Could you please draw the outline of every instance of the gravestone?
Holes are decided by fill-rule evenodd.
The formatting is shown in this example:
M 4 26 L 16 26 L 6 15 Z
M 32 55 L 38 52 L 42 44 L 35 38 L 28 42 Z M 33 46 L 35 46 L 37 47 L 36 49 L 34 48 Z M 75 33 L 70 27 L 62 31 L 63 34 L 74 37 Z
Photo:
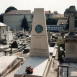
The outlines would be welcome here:
M 7 44 L 11 43 L 12 39 L 13 41 L 13 35 L 11 30 L 10 32 L 10 27 L 8 25 L 8 28 L 6 40 L 7 40 Z
M 30 53 L 30 57 L 28 59 L 21 67 L 16 73 L 14 76 L 15 77 L 46 77 L 50 63 L 49 54 L 48 44 L 47 33 L 46 27 L 45 16 L 44 9 L 42 8 L 38 8 L 34 10 L 34 15 L 32 27 L 32 33 L 31 42 Z M 25 68 L 28 67 L 29 66 L 33 67 L 33 73 L 32 74 L 28 74 L 25 72 Z
M 45 57 L 49 57 L 49 53 L 48 44 L 47 32 L 46 28 L 46 24 L 45 19 L 46 21 L 45 16 L 43 9 L 35 9 L 34 14 L 33 22 L 32 27 L 32 31 L 31 42 L 30 55 L 30 56 L 34 56 Z
M 77 62 L 76 59 L 77 61 L 77 35 L 75 33 L 75 17 L 77 17 L 77 12 L 75 8 L 75 6 L 70 6 L 69 11 L 66 11 L 64 14 L 65 16 L 69 18 L 69 33 L 66 37 L 65 48 L 66 53 L 65 51 L 65 61 L 76 62 Z

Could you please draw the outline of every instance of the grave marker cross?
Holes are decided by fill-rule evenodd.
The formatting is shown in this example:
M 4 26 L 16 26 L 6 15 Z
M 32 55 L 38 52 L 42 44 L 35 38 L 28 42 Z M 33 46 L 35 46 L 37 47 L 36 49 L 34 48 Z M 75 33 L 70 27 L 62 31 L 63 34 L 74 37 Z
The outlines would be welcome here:
M 74 32 L 75 24 L 75 17 L 77 17 L 77 12 L 75 8 L 75 6 L 70 6 L 69 11 L 66 11 L 64 14 L 65 16 L 69 18 L 69 33 Z

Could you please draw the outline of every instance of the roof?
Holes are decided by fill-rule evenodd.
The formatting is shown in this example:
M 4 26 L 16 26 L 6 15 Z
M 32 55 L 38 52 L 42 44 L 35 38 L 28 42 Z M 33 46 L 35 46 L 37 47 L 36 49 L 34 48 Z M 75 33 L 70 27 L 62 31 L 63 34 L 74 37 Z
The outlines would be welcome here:
M 6 13 L 7 15 L 18 14 L 31 14 L 31 10 L 12 10 Z
M 67 24 L 67 19 L 59 19 L 57 23 L 57 25 L 62 24 Z
M 50 9 L 49 11 L 45 11 L 45 14 L 51 14 L 51 13 Z M 34 14 L 34 12 L 31 13 Z
M 64 15 L 65 14 L 52 14 L 52 16 L 50 17 L 55 18 L 65 18 Z
M 45 14 L 51 14 L 51 13 L 50 9 L 49 11 L 45 11 Z
M 7 25 L 1 22 L 0 23 L 0 27 L 3 26 L 7 26 Z

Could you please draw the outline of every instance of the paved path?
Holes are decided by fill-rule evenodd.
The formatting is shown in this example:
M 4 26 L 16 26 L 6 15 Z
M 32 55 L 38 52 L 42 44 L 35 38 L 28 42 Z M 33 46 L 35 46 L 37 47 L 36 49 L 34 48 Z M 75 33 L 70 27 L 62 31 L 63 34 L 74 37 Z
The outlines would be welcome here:
M 50 66 L 50 69 L 47 77 L 57 77 L 58 67 L 58 61 L 56 60 L 54 60 L 54 66 Z

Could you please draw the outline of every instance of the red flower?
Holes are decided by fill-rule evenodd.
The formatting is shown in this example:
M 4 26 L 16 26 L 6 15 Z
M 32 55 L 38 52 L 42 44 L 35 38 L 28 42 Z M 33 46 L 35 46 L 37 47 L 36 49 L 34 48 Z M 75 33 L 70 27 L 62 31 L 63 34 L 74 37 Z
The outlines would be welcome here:
M 27 68 L 26 70 L 28 70 Z
M 32 69 L 30 65 L 29 67 L 26 67 L 25 71 L 28 72 L 33 73 L 33 67 Z

